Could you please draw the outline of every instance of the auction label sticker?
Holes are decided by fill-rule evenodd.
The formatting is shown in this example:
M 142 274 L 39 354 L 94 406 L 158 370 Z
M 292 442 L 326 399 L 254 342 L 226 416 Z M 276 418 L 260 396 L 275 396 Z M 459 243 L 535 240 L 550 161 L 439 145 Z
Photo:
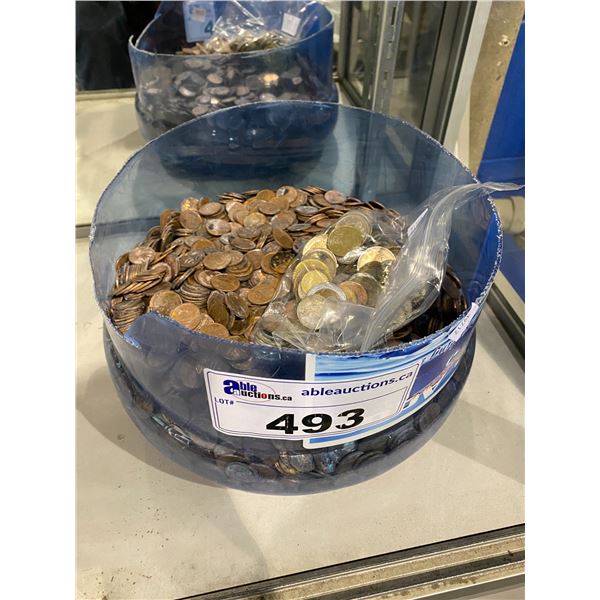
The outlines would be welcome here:
M 348 442 L 373 434 L 378 430 L 399 422 L 423 406 L 424 402 L 408 396 L 421 364 L 421 360 L 394 370 L 371 377 L 328 382 L 262 378 L 205 369 L 204 373 L 213 426 L 219 431 L 229 435 L 275 439 L 302 440 L 304 447 L 310 448 L 331 446 Z
M 299 26 L 301 21 L 299 17 L 288 13 L 284 13 L 282 23 L 281 30 L 286 33 L 292 36 L 296 36 Z
M 214 1 L 200 0 L 185 0 L 182 5 L 186 40 L 188 43 L 208 40 L 212 36 L 215 22 L 215 14 Z

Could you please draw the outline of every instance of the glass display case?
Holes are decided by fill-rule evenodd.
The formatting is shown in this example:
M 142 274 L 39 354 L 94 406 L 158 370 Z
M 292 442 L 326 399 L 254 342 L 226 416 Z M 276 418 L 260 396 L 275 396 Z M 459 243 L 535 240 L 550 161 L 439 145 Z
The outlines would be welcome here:
M 475 2 L 442 2 L 436 1 L 390 2 L 351 1 L 342 3 L 338 68 L 342 88 L 356 105 L 397 116 L 410 122 L 439 140 L 443 140 L 475 9 Z

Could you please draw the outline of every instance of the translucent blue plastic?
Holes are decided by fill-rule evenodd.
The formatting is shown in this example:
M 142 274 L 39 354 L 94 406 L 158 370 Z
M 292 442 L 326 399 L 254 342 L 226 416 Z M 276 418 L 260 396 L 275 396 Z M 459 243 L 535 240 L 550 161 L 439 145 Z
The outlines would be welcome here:
M 340 446 L 323 450 L 306 450 L 297 442 L 228 436 L 215 431 L 211 423 L 202 369 L 206 368 L 235 373 L 240 362 L 249 361 L 245 375 L 303 380 L 306 356 L 302 351 L 232 342 L 192 332 L 174 322 L 149 312 L 138 319 L 124 336 L 115 329 L 108 317 L 109 296 L 114 280 L 114 261 L 141 240 L 165 208 L 175 207 L 187 196 L 216 198 L 221 192 L 293 185 L 299 187 L 311 185 L 338 190 L 365 200 L 376 199 L 404 214 L 439 189 L 476 181 L 469 171 L 433 139 L 406 123 L 377 113 L 327 103 L 301 102 L 256 103 L 221 111 L 193 120 L 157 138 L 132 156 L 101 197 L 93 220 L 90 252 L 97 302 L 105 317 L 107 357 L 119 392 L 129 411 L 136 410 L 135 420 L 151 440 L 175 459 L 205 477 L 237 488 L 270 493 L 308 493 L 356 483 L 398 463 L 423 442 L 444 417 L 465 380 L 472 360 L 474 320 L 452 351 L 460 366 L 436 397 L 408 420 L 346 448 Z M 452 224 L 449 261 L 461 280 L 469 302 L 483 304 L 501 258 L 502 235 L 497 214 L 490 199 L 479 199 L 456 210 Z M 316 470 L 293 477 L 266 477 L 251 466 L 263 464 L 265 473 L 280 452 L 312 455 Z M 367 354 L 374 365 L 402 355 L 418 356 L 455 327 L 457 322 L 419 341 Z M 443 352 L 422 366 L 412 390 L 424 389 L 438 378 L 450 359 Z M 347 451 L 373 452 L 372 447 L 383 448 L 357 468 L 337 473 L 335 466 Z M 226 468 L 233 456 L 250 465 L 246 471 Z
M 162 2 L 153 21 L 148 25 L 136 41 L 130 40 L 129 51 L 136 88 L 136 108 L 139 124 L 143 134 L 149 140 L 179 124 L 194 118 L 199 98 L 214 85 L 206 82 L 206 77 L 211 73 L 223 77 L 222 85 L 231 87 L 231 93 L 227 98 L 213 96 L 213 101 L 221 104 L 203 104 L 210 111 L 237 103 L 260 100 L 262 95 L 269 94 L 269 100 L 312 100 L 338 102 L 338 92 L 332 78 L 333 44 L 333 19 L 331 13 L 319 2 L 240 0 L 240 4 L 262 19 L 269 29 L 280 30 L 285 13 L 300 19 L 295 42 L 284 47 L 267 50 L 232 54 L 217 54 L 197 56 L 174 54 L 186 43 L 182 6 L 182 2 Z M 217 18 L 226 11 L 229 1 L 214 2 Z M 190 81 L 190 97 L 184 97 L 178 90 L 182 81 Z M 235 91 L 240 86 L 250 88 L 250 95 L 236 96 Z M 277 80 L 262 81 L 263 74 L 275 74 Z M 201 95 L 191 95 L 195 91 L 201 90 Z

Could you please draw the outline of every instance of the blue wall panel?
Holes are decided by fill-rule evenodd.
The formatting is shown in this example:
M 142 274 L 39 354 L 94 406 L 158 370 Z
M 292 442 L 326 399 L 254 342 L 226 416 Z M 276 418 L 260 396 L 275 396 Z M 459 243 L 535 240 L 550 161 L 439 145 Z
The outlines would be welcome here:
M 519 31 L 499 101 L 496 110 L 478 173 L 478 178 L 482 181 L 493 181 L 525 183 L 525 21 L 523 21 Z

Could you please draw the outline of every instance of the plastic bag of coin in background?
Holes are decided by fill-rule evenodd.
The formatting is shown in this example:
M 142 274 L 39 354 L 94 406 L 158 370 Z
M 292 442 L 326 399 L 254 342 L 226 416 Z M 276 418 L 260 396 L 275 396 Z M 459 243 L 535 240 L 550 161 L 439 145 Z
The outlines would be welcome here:
M 205 41 L 196 42 L 195 46 L 182 48 L 178 53 L 187 54 L 201 54 L 247 52 L 270 49 L 284 46 L 296 41 L 299 27 L 302 20 L 301 16 L 311 5 L 298 2 L 298 6 L 291 5 L 285 12 L 280 23 L 271 23 L 271 28 L 252 2 L 244 3 L 237 1 L 224 2 L 223 12 L 215 22 L 213 33 L 211 37 Z
M 186 121 L 219 109 L 261 101 L 284 100 L 313 100 L 337 102 L 338 94 L 332 78 L 333 34 L 333 20 L 330 12 L 318 2 L 260 1 L 203 2 L 215 20 L 214 27 L 209 27 L 210 37 L 198 40 L 198 36 L 190 36 L 185 20 L 186 2 L 162 2 L 155 17 L 135 42 L 130 39 L 129 50 L 136 87 L 136 108 L 139 125 L 146 139 L 150 139 Z
M 392 209 L 360 206 L 346 213 L 322 234 L 308 240 L 302 249 L 299 257 L 291 262 L 281 281 L 277 294 L 263 315 L 255 331 L 254 341 L 274 345 L 290 345 L 309 352 L 339 351 L 367 351 L 393 341 L 395 332 L 400 331 L 428 310 L 440 295 L 446 271 L 453 210 L 471 199 L 484 197 L 492 191 L 519 189 L 513 184 L 484 183 L 458 186 L 439 191 L 404 217 Z M 329 201 L 348 201 L 340 192 L 328 191 Z M 446 290 L 451 297 L 454 290 Z

